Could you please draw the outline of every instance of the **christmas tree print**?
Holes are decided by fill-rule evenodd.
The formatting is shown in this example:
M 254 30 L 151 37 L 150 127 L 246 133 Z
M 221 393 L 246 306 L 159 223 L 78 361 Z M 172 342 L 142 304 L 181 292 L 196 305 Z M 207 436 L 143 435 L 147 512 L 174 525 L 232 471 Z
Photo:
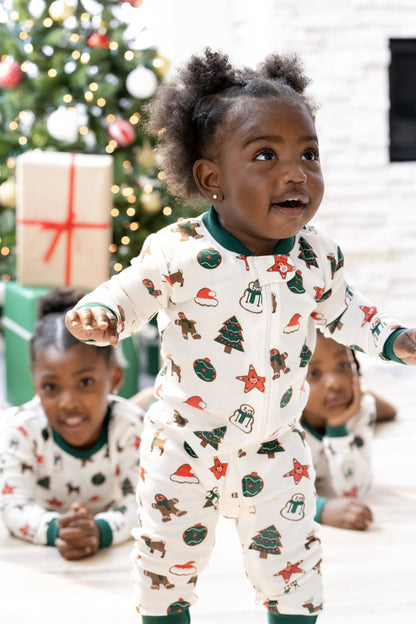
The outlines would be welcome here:
M 122 484 L 122 491 L 124 495 L 130 494 L 135 492 L 135 488 L 133 486 L 131 482 L 128 478 L 125 478 Z
M 312 351 L 308 348 L 306 344 L 304 344 L 302 348 L 301 352 L 299 356 L 301 360 L 300 365 L 301 368 L 307 366 L 312 354 Z
M 331 332 L 329 333 L 333 334 L 337 328 L 341 329 L 343 325 L 341 321 L 341 319 L 346 310 L 344 310 L 335 320 L 327 324 L 327 329 Z
M 216 341 L 224 345 L 224 352 L 231 353 L 231 349 L 235 349 L 239 351 L 244 351 L 242 344 L 243 340 L 242 335 L 242 329 L 236 317 L 232 316 L 227 320 L 219 331 L 220 333 L 218 337 L 214 339 Z
M 280 534 L 274 525 L 270 525 L 270 526 L 262 530 L 255 536 L 251 538 L 252 542 L 248 548 L 259 551 L 261 559 L 265 559 L 270 555 L 277 555 L 281 553 L 280 548 L 282 545 L 280 541 L 281 537 Z
M 298 257 L 306 263 L 308 270 L 312 266 L 318 267 L 319 266 L 317 262 L 317 257 L 311 246 L 304 237 L 300 237 L 299 241 L 299 245 L 300 253 Z
M 273 459 L 276 453 L 283 452 L 285 450 L 280 443 L 277 438 L 276 439 L 263 443 L 258 450 L 256 454 L 266 454 L 269 458 Z
M 223 427 L 217 428 L 210 431 L 209 430 L 205 431 L 195 431 L 194 434 L 201 439 L 201 446 L 205 447 L 209 444 L 216 450 L 218 450 L 218 446 L 221 442 L 225 434 L 227 427 L 225 426 Z
M 288 286 L 291 291 L 292 292 L 296 294 L 301 294 L 306 292 L 303 286 L 302 272 L 298 269 L 295 274 L 287 283 Z

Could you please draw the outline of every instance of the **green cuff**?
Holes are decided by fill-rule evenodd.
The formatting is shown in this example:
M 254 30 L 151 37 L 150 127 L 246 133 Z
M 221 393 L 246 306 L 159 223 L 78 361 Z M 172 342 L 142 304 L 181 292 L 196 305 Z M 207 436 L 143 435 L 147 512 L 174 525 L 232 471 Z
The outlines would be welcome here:
M 57 539 L 59 532 L 59 528 L 56 523 L 56 522 L 58 518 L 56 517 L 51 520 L 48 526 L 46 537 L 48 546 L 55 546 L 55 540 Z
M 321 517 L 323 508 L 326 503 L 328 499 L 323 497 L 318 496 L 316 499 L 316 511 L 315 515 L 314 520 L 319 523 L 321 522 Z
M 349 433 L 348 429 L 347 429 L 346 425 L 341 425 L 335 427 L 327 426 L 325 430 L 326 436 L 331 437 L 343 437 L 348 435 Z
M 142 624 L 190 624 L 191 621 L 189 612 L 189 608 L 185 608 L 180 612 L 175 612 L 169 615 L 161 616 L 154 616 L 142 615 Z
M 268 624 L 313 624 L 317 621 L 317 616 L 311 616 L 283 614 L 268 612 L 267 615 L 267 620 Z
M 390 334 L 385 343 L 383 349 L 383 355 L 386 359 L 397 362 L 403 364 L 407 364 L 395 355 L 393 349 L 393 344 L 396 338 L 407 329 L 402 327 L 397 329 Z
M 113 540 L 113 533 L 111 528 L 109 524 L 106 520 L 102 519 L 97 519 L 95 521 L 99 529 L 100 534 L 100 538 L 99 549 L 102 549 L 111 545 Z

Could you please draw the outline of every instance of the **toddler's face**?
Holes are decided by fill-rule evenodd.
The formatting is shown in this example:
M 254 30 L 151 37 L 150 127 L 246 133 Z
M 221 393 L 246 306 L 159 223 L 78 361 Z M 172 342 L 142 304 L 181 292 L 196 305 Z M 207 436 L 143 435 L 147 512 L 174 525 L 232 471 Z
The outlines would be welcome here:
M 117 383 L 119 367 L 109 365 L 104 357 L 97 356 L 96 350 L 80 344 L 72 346 L 64 351 L 52 345 L 37 352 L 33 370 L 34 387 L 51 426 L 68 444 L 81 449 L 91 447 L 99 438 L 107 408 L 107 396 Z
M 249 98 L 237 104 L 228 113 L 218 156 L 214 160 L 218 166 L 219 184 L 224 200 L 216 206 L 222 226 L 234 235 L 254 253 L 258 255 L 273 254 L 277 241 L 295 235 L 316 213 L 323 197 L 324 186 L 320 163 L 315 124 L 307 107 L 302 103 L 284 103 L 271 97 L 260 99 Z
M 353 375 L 356 371 L 356 367 L 349 350 L 344 346 L 329 338 L 318 335 L 316 347 L 308 366 L 307 380 L 310 387 L 310 391 L 307 405 L 304 411 L 304 416 L 307 420 L 313 416 L 322 418 L 322 425 L 329 416 L 335 416 L 341 414 L 347 409 L 353 398 Z

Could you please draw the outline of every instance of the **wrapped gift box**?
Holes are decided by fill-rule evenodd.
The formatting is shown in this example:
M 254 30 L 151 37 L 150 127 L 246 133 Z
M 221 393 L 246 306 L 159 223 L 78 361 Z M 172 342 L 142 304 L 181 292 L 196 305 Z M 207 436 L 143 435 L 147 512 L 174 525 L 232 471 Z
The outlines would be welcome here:
M 31 399 L 34 393 L 30 367 L 29 342 L 37 316 L 38 298 L 47 293 L 49 288 L 22 286 L 15 282 L 6 282 L 2 322 L 4 340 L 5 360 L 5 371 L 6 401 L 12 405 L 19 405 Z M 118 393 L 128 399 L 138 391 L 139 381 L 139 365 L 136 336 L 121 341 L 118 356 L 124 371 L 124 382 Z
M 16 161 L 16 202 L 17 282 L 27 286 L 48 286 L 71 285 L 84 288 L 93 288 L 109 278 L 110 258 L 109 248 L 112 233 L 111 222 L 113 170 L 112 156 L 106 155 L 91 155 L 35 150 L 20 155 Z

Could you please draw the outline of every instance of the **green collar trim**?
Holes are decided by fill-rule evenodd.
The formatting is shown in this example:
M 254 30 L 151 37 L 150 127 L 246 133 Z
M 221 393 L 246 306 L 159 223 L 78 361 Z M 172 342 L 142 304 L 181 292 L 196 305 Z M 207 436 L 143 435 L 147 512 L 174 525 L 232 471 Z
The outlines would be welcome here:
M 203 222 L 205 226 L 218 243 L 230 251 L 247 256 L 253 256 L 254 254 L 248 249 L 233 235 L 222 227 L 220 223 L 214 207 L 211 207 L 210 211 L 203 214 Z M 278 240 L 274 253 L 277 254 L 288 254 L 292 249 L 295 243 L 295 236 L 289 238 Z
M 302 419 L 301 423 L 304 428 L 312 435 L 317 439 L 321 441 L 322 441 L 324 436 L 319 433 L 313 426 L 304 419 Z
M 80 449 L 69 444 L 53 429 L 52 430 L 54 440 L 57 445 L 68 454 L 81 459 L 85 459 L 90 457 L 100 450 L 108 441 L 108 429 L 111 416 L 111 406 L 108 406 L 103 423 L 103 429 L 99 438 L 92 447 L 85 449 Z

